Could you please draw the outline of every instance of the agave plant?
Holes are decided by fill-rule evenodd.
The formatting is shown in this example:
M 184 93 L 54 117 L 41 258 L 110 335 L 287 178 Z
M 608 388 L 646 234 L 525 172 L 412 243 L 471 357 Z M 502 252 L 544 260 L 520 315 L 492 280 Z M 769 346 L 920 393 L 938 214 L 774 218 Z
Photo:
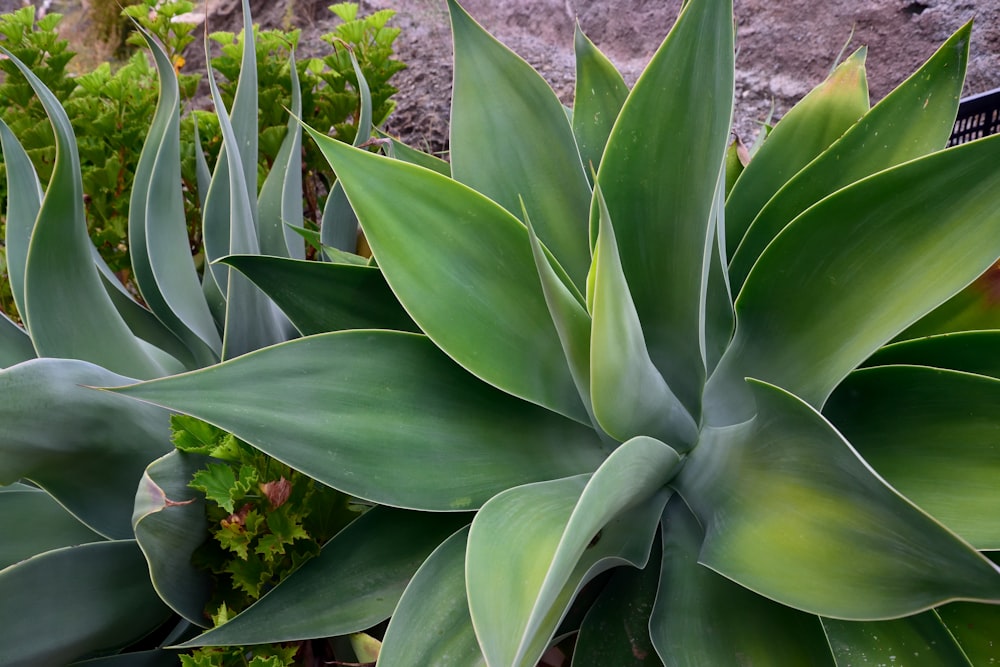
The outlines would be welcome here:
M 839 665 L 881 663 L 978 666 L 998 657 L 991 640 L 1000 633 L 1000 568 L 989 558 L 1000 545 L 996 330 L 964 331 L 967 322 L 989 322 L 988 270 L 1000 256 L 1000 139 L 987 139 L 945 150 L 965 69 L 970 26 L 958 31 L 914 76 L 869 110 L 863 50 L 850 57 L 779 122 L 744 169 L 730 143 L 734 45 L 731 1 L 690 0 L 632 91 L 585 36 L 577 34 L 577 95 L 569 117 L 545 81 L 450 1 L 456 56 L 450 166 L 393 146 L 394 160 L 314 136 L 332 164 L 375 256 L 375 265 L 334 263 L 352 295 L 365 288 L 348 328 L 317 316 L 315 301 L 334 288 L 310 266 L 288 259 L 236 255 L 225 259 L 275 299 L 304 336 L 191 372 L 94 394 L 93 401 L 130 398 L 207 420 L 329 486 L 376 505 L 327 543 L 322 552 L 242 614 L 186 643 L 190 646 L 241 645 L 348 634 L 388 619 L 379 665 L 535 665 L 550 647 L 573 635 L 573 665 L 688 664 Z M 161 486 L 157 516 L 164 524 L 183 525 L 180 489 Z M 160 593 L 176 610 L 181 568 L 165 567 Z

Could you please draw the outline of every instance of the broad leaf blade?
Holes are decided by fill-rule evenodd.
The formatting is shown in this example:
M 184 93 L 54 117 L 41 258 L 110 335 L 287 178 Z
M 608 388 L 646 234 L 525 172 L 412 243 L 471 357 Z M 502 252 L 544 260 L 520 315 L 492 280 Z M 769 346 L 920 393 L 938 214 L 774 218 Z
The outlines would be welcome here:
M 209 369 L 117 390 L 126 395 L 165 406 L 215 424 L 319 481 L 350 494 L 384 504 L 433 510 L 466 510 L 476 508 L 497 493 L 514 485 L 594 471 L 603 457 L 600 442 L 592 429 L 533 405 L 508 396 L 473 378 L 441 353 L 422 335 L 381 331 L 351 331 L 314 336 L 279 345 Z
M 394 611 L 384 638 L 378 660 L 380 667 L 406 667 L 412 665 L 433 665 L 443 667 L 485 667 L 486 663 L 478 644 L 471 620 L 466 593 L 465 570 L 465 558 L 468 528 L 464 528 L 443 542 L 427 559 L 415 573 Z
M 143 636 L 167 619 L 169 613 L 150 586 L 144 561 L 133 540 L 98 542 L 46 552 L 0 571 L 0 597 L 5 603 L 0 608 L 0 663 L 7 665 L 53 665 L 66 664 L 91 652 L 122 647 Z
M 1000 331 L 970 331 L 899 342 L 881 348 L 865 361 L 865 366 L 874 366 L 900 364 L 929 366 L 984 375 L 1000 379 L 1000 357 L 995 353 L 1000 347 Z
M 966 25 L 950 39 L 914 74 L 881 101 L 827 150 L 790 180 L 759 213 L 737 249 L 733 244 L 740 240 L 730 233 L 730 274 L 737 293 L 751 268 L 767 245 L 786 225 L 807 208 L 837 190 L 877 172 L 941 149 L 945 146 L 952 131 L 966 68 L 971 25 Z
M 865 68 L 866 48 L 861 48 L 836 68 L 825 81 L 815 88 L 792 108 L 775 126 L 738 179 L 726 202 L 727 234 L 726 238 L 727 256 L 731 256 L 757 214 L 773 195 L 800 170 L 826 149 L 870 109 Z
M 484 194 L 514 215 L 521 214 L 522 200 L 540 238 L 562 265 L 578 288 L 583 287 L 590 260 L 587 233 L 590 188 L 572 131 L 561 103 L 543 78 L 524 61 L 491 36 L 453 0 L 448 0 L 454 39 L 455 61 L 450 141 L 452 174 L 455 179 Z
M 35 169 L 23 147 L 4 122 L 0 118 L 0 140 L 7 177 L 7 210 L 2 212 L 5 217 L 5 256 L 7 267 L 7 276 L 12 296 L 18 311 L 23 317 L 26 312 L 24 289 L 25 272 L 31 236 L 41 204 L 43 193 Z
M 14 484 L 9 486 L 0 487 L 0 524 L 3 528 L 3 538 L 0 542 L 0 569 L 49 550 L 90 542 L 103 541 L 102 537 L 89 529 L 69 513 L 44 491 L 24 484 Z
M 652 358 L 669 386 L 690 412 L 698 416 L 705 373 L 701 352 L 701 291 L 705 245 L 712 225 L 711 212 L 719 174 L 725 155 L 732 111 L 734 58 L 732 7 L 728 0 L 693 0 L 684 6 L 677 22 L 634 87 L 609 138 L 597 177 L 613 221 L 625 273 Z M 596 201 L 590 212 L 595 224 L 598 214 Z
M 623 442 L 633 437 L 644 434 L 660 438 L 680 451 L 688 450 L 697 441 L 697 424 L 672 391 L 650 359 L 642 327 L 622 267 L 612 223 L 598 191 L 594 193 L 600 205 L 600 225 L 595 254 L 590 361 L 590 393 L 596 420 L 608 434 Z
M 207 458 L 175 450 L 151 463 L 143 475 L 136 494 L 133 522 L 137 542 L 148 563 L 150 578 L 154 587 L 163 601 L 192 624 L 206 626 L 205 609 L 211 593 L 211 582 L 207 572 L 192 565 L 192 556 L 197 548 L 210 538 L 203 497 L 188 486 L 194 474 L 205 465 Z
M 1000 427 L 1000 380 L 950 371 L 908 366 L 867 368 L 851 374 L 832 396 L 824 412 L 871 466 L 902 494 L 976 548 L 982 550 L 1000 550 L 1000 486 L 997 482 L 997 472 L 1000 468 L 1000 444 L 996 441 Z
M 388 329 L 419 332 L 418 328 L 400 304 L 386 283 L 381 271 L 375 267 L 289 259 L 254 255 L 233 255 L 221 260 L 243 273 L 281 309 L 300 333 L 306 335 L 349 329 Z
M 585 169 L 597 170 L 614 123 L 628 95 L 628 89 L 621 75 L 611 62 L 582 31 L 577 21 L 574 37 L 574 45 L 576 60 L 576 83 L 572 119 L 573 130 Z
M 579 587 L 602 569 L 627 562 L 642 567 L 646 560 L 656 523 L 647 521 L 651 506 L 660 512 L 667 496 L 662 490 L 681 460 L 675 451 L 652 438 L 638 437 L 619 447 L 592 476 L 580 476 L 514 488 L 495 497 L 478 513 L 470 531 L 466 570 L 470 609 L 483 652 L 491 663 L 509 665 L 536 665 Z M 522 545 L 514 554 L 502 546 L 511 543 Z
M 223 625 L 185 643 L 183 647 L 243 645 L 325 637 L 362 631 L 388 618 L 417 569 L 438 545 L 469 520 L 464 514 L 415 513 L 377 506 L 362 515 L 325 545 L 320 555 L 309 561 L 250 607 Z
M 0 313 L 0 370 L 37 357 L 30 338 L 25 330 L 13 321 L 5 313 Z
M 310 130 L 347 191 L 384 276 L 404 307 L 423 331 L 453 359 L 476 375 L 506 391 L 585 423 L 589 422 L 565 358 L 542 291 L 525 226 L 506 211 L 473 190 L 433 172 L 354 149 Z
M 752 381 L 758 414 L 748 422 L 727 428 L 708 429 L 678 478 L 678 489 L 706 528 L 706 538 L 699 555 L 699 561 L 742 585 L 789 606 L 820 615 L 851 620 L 887 619 L 912 614 L 954 599 L 1000 601 L 1000 569 L 888 486 L 826 420 L 801 400 L 776 387 Z
M 1000 634 L 1000 606 L 969 603 L 953 603 L 935 610 L 973 665 L 988 665 L 1000 663 L 1000 642 L 996 641 Z
M 705 532 L 680 497 L 675 495 L 669 503 L 664 514 L 662 561 L 658 563 L 659 587 L 649 624 L 650 634 L 659 655 L 667 665 L 680 667 L 722 665 L 767 665 L 771 667 L 834 667 L 819 619 L 776 603 L 740 586 L 697 563 Z
M 1000 171 L 993 169 L 1000 154 L 1000 138 L 990 138 L 933 154 L 872 176 L 832 195 L 796 219 L 770 245 L 755 266 L 736 302 L 737 324 L 735 339 L 706 387 L 706 410 L 712 423 L 732 423 L 753 415 L 752 400 L 742 378 L 749 376 L 777 384 L 818 408 L 842 379 L 884 343 L 980 275 L 1000 257 Z
M 960 292 L 912 325 L 899 335 L 899 339 L 911 339 L 947 333 L 1000 329 L 1000 298 L 998 298 L 998 282 L 1000 282 L 1000 268 L 995 264 Z
M 0 421 L 3 425 L 3 436 L 0 441 L 0 483 L 7 484 L 22 478 L 30 479 L 44 488 L 71 512 L 94 530 L 113 538 L 132 537 L 131 516 L 136 486 L 147 464 L 171 449 L 167 411 L 87 388 L 81 385 L 121 384 L 129 379 L 88 363 L 74 360 L 40 359 L 26 362 L 0 372 Z
M 922 667 L 972 667 L 978 663 L 971 663 L 962 651 L 952 635 L 933 610 L 912 617 L 880 622 L 853 622 L 830 619 L 821 620 L 838 667 L 850 667 L 862 660 L 867 664 L 890 665 L 894 663 L 906 664 L 911 662 Z

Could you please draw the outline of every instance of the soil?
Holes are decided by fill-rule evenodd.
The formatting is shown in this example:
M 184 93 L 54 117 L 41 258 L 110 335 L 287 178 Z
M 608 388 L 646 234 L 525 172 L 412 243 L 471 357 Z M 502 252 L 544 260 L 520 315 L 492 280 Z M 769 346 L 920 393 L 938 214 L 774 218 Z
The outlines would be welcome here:
M 869 88 L 873 104 L 912 73 L 945 39 L 967 21 L 975 19 L 965 95 L 1000 87 L 1000 0 L 862 0 L 818 2 L 811 0 L 735 0 L 738 54 L 737 59 L 735 131 L 749 142 L 773 109 L 775 119 L 824 78 L 841 53 L 845 55 L 861 45 L 868 45 Z M 464 0 L 463 5 L 488 30 L 537 68 L 565 103 L 572 101 L 575 66 L 572 49 L 575 21 L 620 69 L 628 83 L 632 85 L 667 32 L 680 9 L 681 0 Z M 398 11 L 390 25 L 403 29 L 396 43 L 397 56 L 410 66 L 392 80 L 399 89 L 397 109 L 385 128 L 413 145 L 438 152 L 446 149 L 451 87 L 451 44 L 446 0 L 360 0 L 362 13 L 388 8 Z M 331 0 L 250 0 L 254 21 L 265 27 L 300 27 L 304 34 L 300 43 L 303 51 L 325 47 L 317 36 L 329 31 L 337 19 L 327 8 Z M 239 30 L 239 0 L 208 0 L 210 29 Z M 24 0 L 0 0 L 0 10 L 17 5 Z M 193 68 L 201 58 L 195 54 L 188 59 Z

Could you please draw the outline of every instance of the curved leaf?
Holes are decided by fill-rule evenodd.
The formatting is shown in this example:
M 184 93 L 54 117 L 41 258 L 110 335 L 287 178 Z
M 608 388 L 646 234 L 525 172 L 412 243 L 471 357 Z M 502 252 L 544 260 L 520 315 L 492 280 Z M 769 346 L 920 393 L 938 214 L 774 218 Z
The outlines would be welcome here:
M 49 495 L 42 490 L 22 484 L 0 487 L 0 522 L 3 538 L 0 542 L 0 569 L 49 550 L 102 540 L 103 538 L 89 529 L 70 514 Z
M 950 371 L 908 366 L 885 366 L 855 371 L 840 385 L 824 409 L 824 414 L 852 444 L 866 461 L 897 490 L 976 548 L 982 550 L 1000 550 L 1000 486 L 997 482 L 997 473 L 1000 469 L 1000 446 L 996 437 L 1000 429 L 1000 380 Z
M 125 324 L 105 291 L 92 260 L 92 248 L 84 216 L 82 184 L 78 152 L 69 120 L 56 98 L 20 60 L 1 47 L 0 53 L 4 53 L 20 69 L 42 102 L 53 128 L 56 144 L 56 154 L 52 177 L 38 213 L 25 260 L 23 316 L 37 352 L 42 356 L 84 359 L 130 376 L 142 378 L 157 377 L 168 372 L 169 365 L 148 346 L 134 336 Z
M 11 667 L 66 664 L 90 652 L 122 647 L 150 632 L 168 618 L 170 612 L 159 600 L 149 583 L 144 561 L 133 540 L 89 543 L 46 552 L 0 571 L 0 598 L 5 602 L 0 609 L 0 664 Z
M 523 206 L 532 219 L 539 238 L 551 250 L 578 288 L 583 287 L 590 261 L 587 227 L 591 192 L 572 131 L 561 103 L 543 78 L 524 61 L 491 36 L 453 0 L 449 0 L 455 56 L 450 142 L 452 173 L 454 178 L 490 198 L 515 216 L 520 214 Z
M 26 311 L 24 292 L 25 272 L 31 236 L 41 204 L 43 193 L 35 169 L 24 149 L 5 122 L 0 118 L 0 148 L 3 154 L 7 178 L 7 210 L 2 212 L 5 217 L 5 229 L 4 248 L 7 267 L 7 277 L 14 302 L 19 313 L 23 316 Z
M 140 30 L 154 58 L 160 85 L 160 94 L 155 113 L 138 162 L 129 207 L 129 243 L 135 280 L 145 301 L 159 320 L 184 342 L 200 365 L 215 363 L 221 351 L 221 341 L 201 289 L 191 252 L 184 206 L 180 169 L 180 97 L 174 67 L 161 47 L 144 31 Z
M 925 667 L 971 667 L 975 664 L 986 663 L 971 663 L 962 651 L 952 635 L 933 610 L 914 616 L 890 621 L 872 622 L 853 622 L 830 619 L 821 620 L 838 667 L 849 667 L 862 661 L 866 664 L 890 665 L 898 661 L 902 664 L 912 663 Z
M 60 359 L 37 359 L 0 371 L 0 421 L 3 425 L 3 435 L 0 439 L 0 484 L 8 484 L 22 478 L 30 479 L 46 490 L 79 519 L 101 534 L 115 538 L 132 538 L 131 516 L 136 487 L 147 464 L 153 459 L 171 450 L 167 411 L 107 393 L 95 391 L 82 385 L 120 384 L 132 380 L 85 362 Z
M 762 251 L 787 224 L 807 208 L 837 190 L 877 172 L 941 149 L 945 146 L 952 131 L 965 74 L 971 25 L 967 25 L 958 31 L 915 73 L 883 99 L 828 149 L 786 183 L 755 218 L 738 249 L 733 244 L 740 240 L 732 231 L 729 237 L 731 263 L 730 275 L 737 292 Z
M 984 375 L 1000 379 L 1000 357 L 995 352 L 1000 349 L 1000 331 L 970 331 L 899 342 L 881 348 L 865 361 L 865 366 L 876 366 L 897 364 L 930 366 Z
M 492 665 L 536 665 L 579 588 L 596 574 L 620 563 L 644 567 L 658 517 L 668 496 L 664 488 L 681 461 L 675 450 L 651 438 L 638 436 L 616 449 L 595 473 L 512 488 L 487 502 L 472 523 L 466 561 L 466 576 L 471 616 L 485 656 Z M 515 553 L 503 547 L 513 542 L 520 546 Z
M 574 36 L 574 47 L 576 59 L 576 81 L 572 120 L 573 130 L 585 169 L 597 170 L 613 125 L 628 95 L 629 91 L 622 76 L 610 61 L 582 31 L 577 21 Z
M 591 336 L 590 365 L 591 395 L 595 417 L 605 431 L 620 441 L 645 434 L 662 439 L 681 452 L 689 449 L 697 439 L 697 424 L 672 391 L 650 359 L 642 329 L 622 268 L 612 224 L 598 189 L 595 194 L 600 206 L 600 229 L 596 243 L 592 307 L 593 319 Z
M 773 195 L 800 170 L 826 149 L 870 109 L 865 66 L 867 51 L 863 46 L 832 71 L 826 80 L 799 101 L 774 127 L 737 180 L 726 202 L 726 236 L 727 256 L 731 256 L 757 214 Z
M 0 370 L 37 357 L 30 338 L 25 330 L 13 321 L 5 314 L 0 311 Z
M 185 643 L 182 647 L 244 645 L 325 637 L 362 631 L 388 618 L 417 569 L 440 543 L 469 520 L 466 514 L 417 513 L 376 506 L 354 521 L 326 544 L 319 555 L 306 563 L 250 607 L 223 625 Z
M 651 357 L 667 383 L 691 414 L 698 416 L 705 373 L 701 350 L 701 310 L 706 240 L 714 232 L 713 201 L 726 150 L 732 112 L 734 65 L 732 5 L 728 0 L 690 0 L 681 11 L 678 20 L 629 95 L 609 138 L 597 178 L 614 224 L 623 266 Z M 595 227 L 599 213 L 596 200 L 592 205 L 591 220 Z
M 151 463 L 143 474 L 136 493 L 133 524 L 137 542 L 147 561 L 152 584 L 163 601 L 188 621 L 196 625 L 206 626 L 207 618 L 204 612 L 211 590 L 211 582 L 207 573 L 192 564 L 192 554 L 209 537 L 204 498 L 187 486 L 194 474 L 205 465 L 206 458 L 175 450 Z
M 436 156 L 428 154 L 407 145 L 394 138 L 389 137 L 391 143 L 387 153 L 389 156 L 411 164 L 418 165 L 436 172 L 444 176 L 451 177 L 451 167 L 450 163 Z
M 899 335 L 899 339 L 910 339 L 954 332 L 1000 329 L 1000 293 L 997 286 L 1000 281 L 1000 266 L 995 264 L 961 291 L 909 327 Z
M 396 299 L 378 268 L 335 263 L 308 261 L 256 255 L 233 255 L 220 260 L 244 274 L 282 310 L 301 334 L 306 335 L 340 330 L 374 328 L 419 332 L 418 328 Z
M 438 351 L 426 337 L 406 333 L 377 331 L 350 331 L 308 337 L 263 350 L 214 368 L 116 390 L 126 395 L 192 415 L 229 431 L 274 457 L 320 481 L 346 493 L 389 505 L 447 511 L 474 509 L 500 491 L 519 484 L 593 471 L 603 458 L 600 442 L 592 429 L 506 395 L 473 378 Z
M 562 346 L 543 295 L 525 226 L 503 209 L 471 189 L 438 174 L 403 162 L 366 153 L 309 130 L 346 190 L 385 278 L 403 305 L 423 331 L 452 358 L 473 373 L 501 389 L 585 423 L 589 420 L 562 352 Z
M 752 420 L 732 427 L 707 430 L 678 477 L 678 489 L 707 530 L 698 561 L 748 588 L 791 607 L 829 617 L 857 620 L 887 619 L 912 614 L 953 599 L 1000 601 L 1000 569 L 888 486 L 826 420 L 798 398 L 774 386 L 751 381 L 759 413 Z
M 832 195 L 796 219 L 768 247 L 755 266 L 736 301 L 737 325 L 734 340 L 706 387 L 706 412 L 712 407 L 711 424 L 742 422 L 753 414 L 752 398 L 742 378 L 750 376 L 778 385 L 818 408 L 843 378 L 889 339 L 984 272 L 1000 255 L 1000 171 L 993 168 L 1000 154 L 999 136 L 955 147 L 877 174 Z
M 382 667 L 407 667 L 413 665 L 433 665 L 437 667 L 485 667 L 486 663 L 478 644 L 469 613 L 465 579 L 465 559 L 468 531 L 466 527 L 445 540 L 427 559 L 415 573 L 394 611 L 383 640 L 377 663 Z
M 964 653 L 975 666 L 1000 663 L 1000 642 L 996 641 L 1000 634 L 1000 606 L 969 603 L 954 603 L 938 608 L 936 612 L 961 647 Z
M 178 652 L 159 649 L 155 650 L 132 652 L 80 661 L 71 663 L 70 667 L 176 667 L 179 661 Z
M 658 590 L 649 625 L 653 643 L 665 664 L 677 667 L 727 665 L 766 665 L 770 667 L 834 667 L 818 618 L 789 608 L 762 597 L 703 567 L 697 562 L 705 532 L 680 497 L 674 496 L 664 512 L 663 553 Z

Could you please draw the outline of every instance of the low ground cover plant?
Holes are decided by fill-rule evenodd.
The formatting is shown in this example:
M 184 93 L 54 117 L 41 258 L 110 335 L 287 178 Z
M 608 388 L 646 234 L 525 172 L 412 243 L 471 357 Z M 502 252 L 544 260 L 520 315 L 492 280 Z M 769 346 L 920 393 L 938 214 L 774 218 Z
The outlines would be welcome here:
M 259 207 L 282 215 L 254 218 L 255 161 L 240 153 L 243 87 L 235 95 L 232 126 L 220 115 L 226 148 L 206 208 L 206 283 L 173 300 L 158 245 L 148 242 L 151 310 L 182 344 L 150 348 L 124 323 L 116 340 L 98 336 L 117 315 L 86 318 L 102 291 L 85 291 L 91 307 L 71 312 L 64 272 L 46 271 L 40 251 L 74 198 L 51 195 L 16 229 L 29 256 L 22 266 L 27 330 L 3 327 L 0 417 L 16 436 L 0 442 L 5 482 L 29 479 L 0 493 L 0 511 L 28 499 L 53 526 L 48 544 L 32 543 L 18 523 L 13 544 L 24 545 L 0 574 L 0 657 L 16 665 L 38 659 L 36 622 L 59 600 L 75 643 L 46 644 L 49 662 L 118 649 L 142 627 L 169 626 L 158 646 L 206 648 L 302 642 L 335 649 L 357 633 L 375 634 L 378 665 L 813 665 L 890 664 L 983 665 L 1000 658 L 1000 566 L 997 345 L 989 276 L 1000 255 L 1000 137 L 946 149 L 962 86 L 971 26 L 961 28 L 913 76 L 873 107 L 869 103 L 863 49 L 851 55 L 778 123 L 746 164 L 731 137 L 734 66 L 733 13 L 729 0 L 690 0 L 632 91 L 586 36 L 577 33 L 577 94 L 569 114 L 540 76 L 449 0 L 456 49 L 450 164 L 380 140 L 381 156 L 308 131 L 333 167 L 347 204 L 317 239 L 329 262 L 305 262 L 283 217 L 298 194 L 280 160 L 270 173 L 285 195 Z M 214 451 L 176 451 L 168 440 L 170 411 L 204 423 L 330 489 L 342 507 L 363 508 L 311 558 L 243 611 L 214 628 L 203 614 L 212 589 L 191 558 L 210 533 L 205 498 L 234 502 L 243 470 L 202 458 Z M 98 279 L 79 218 L 58 229 L 73 236 L 73 273 Z M 86 566 L 93 589 L 68 595 L 57 575 Z M 214 316 L 218 343 L 177 305 L 195 303 Z M 325 240 L 357 238 L 358 224 L 374 256 L 368 260 Z M 112 468 L 119 474 L 115 498 L 93 496 Z M 59 399 L 65 418 L 46 422 L 40 405 Z M 53 181 L 48 192 L 71 191 L 71 174 Z M 169 82 L 170 62 L 161 52 L 157 71 Z M 4 154 L 25 162 L 4 132 Z M 166 123 L 156 145 L 175 145 Z M 141 228 L 152 239 L 148 204 Z M 116 572 L 101 570 L 114 551 Z

